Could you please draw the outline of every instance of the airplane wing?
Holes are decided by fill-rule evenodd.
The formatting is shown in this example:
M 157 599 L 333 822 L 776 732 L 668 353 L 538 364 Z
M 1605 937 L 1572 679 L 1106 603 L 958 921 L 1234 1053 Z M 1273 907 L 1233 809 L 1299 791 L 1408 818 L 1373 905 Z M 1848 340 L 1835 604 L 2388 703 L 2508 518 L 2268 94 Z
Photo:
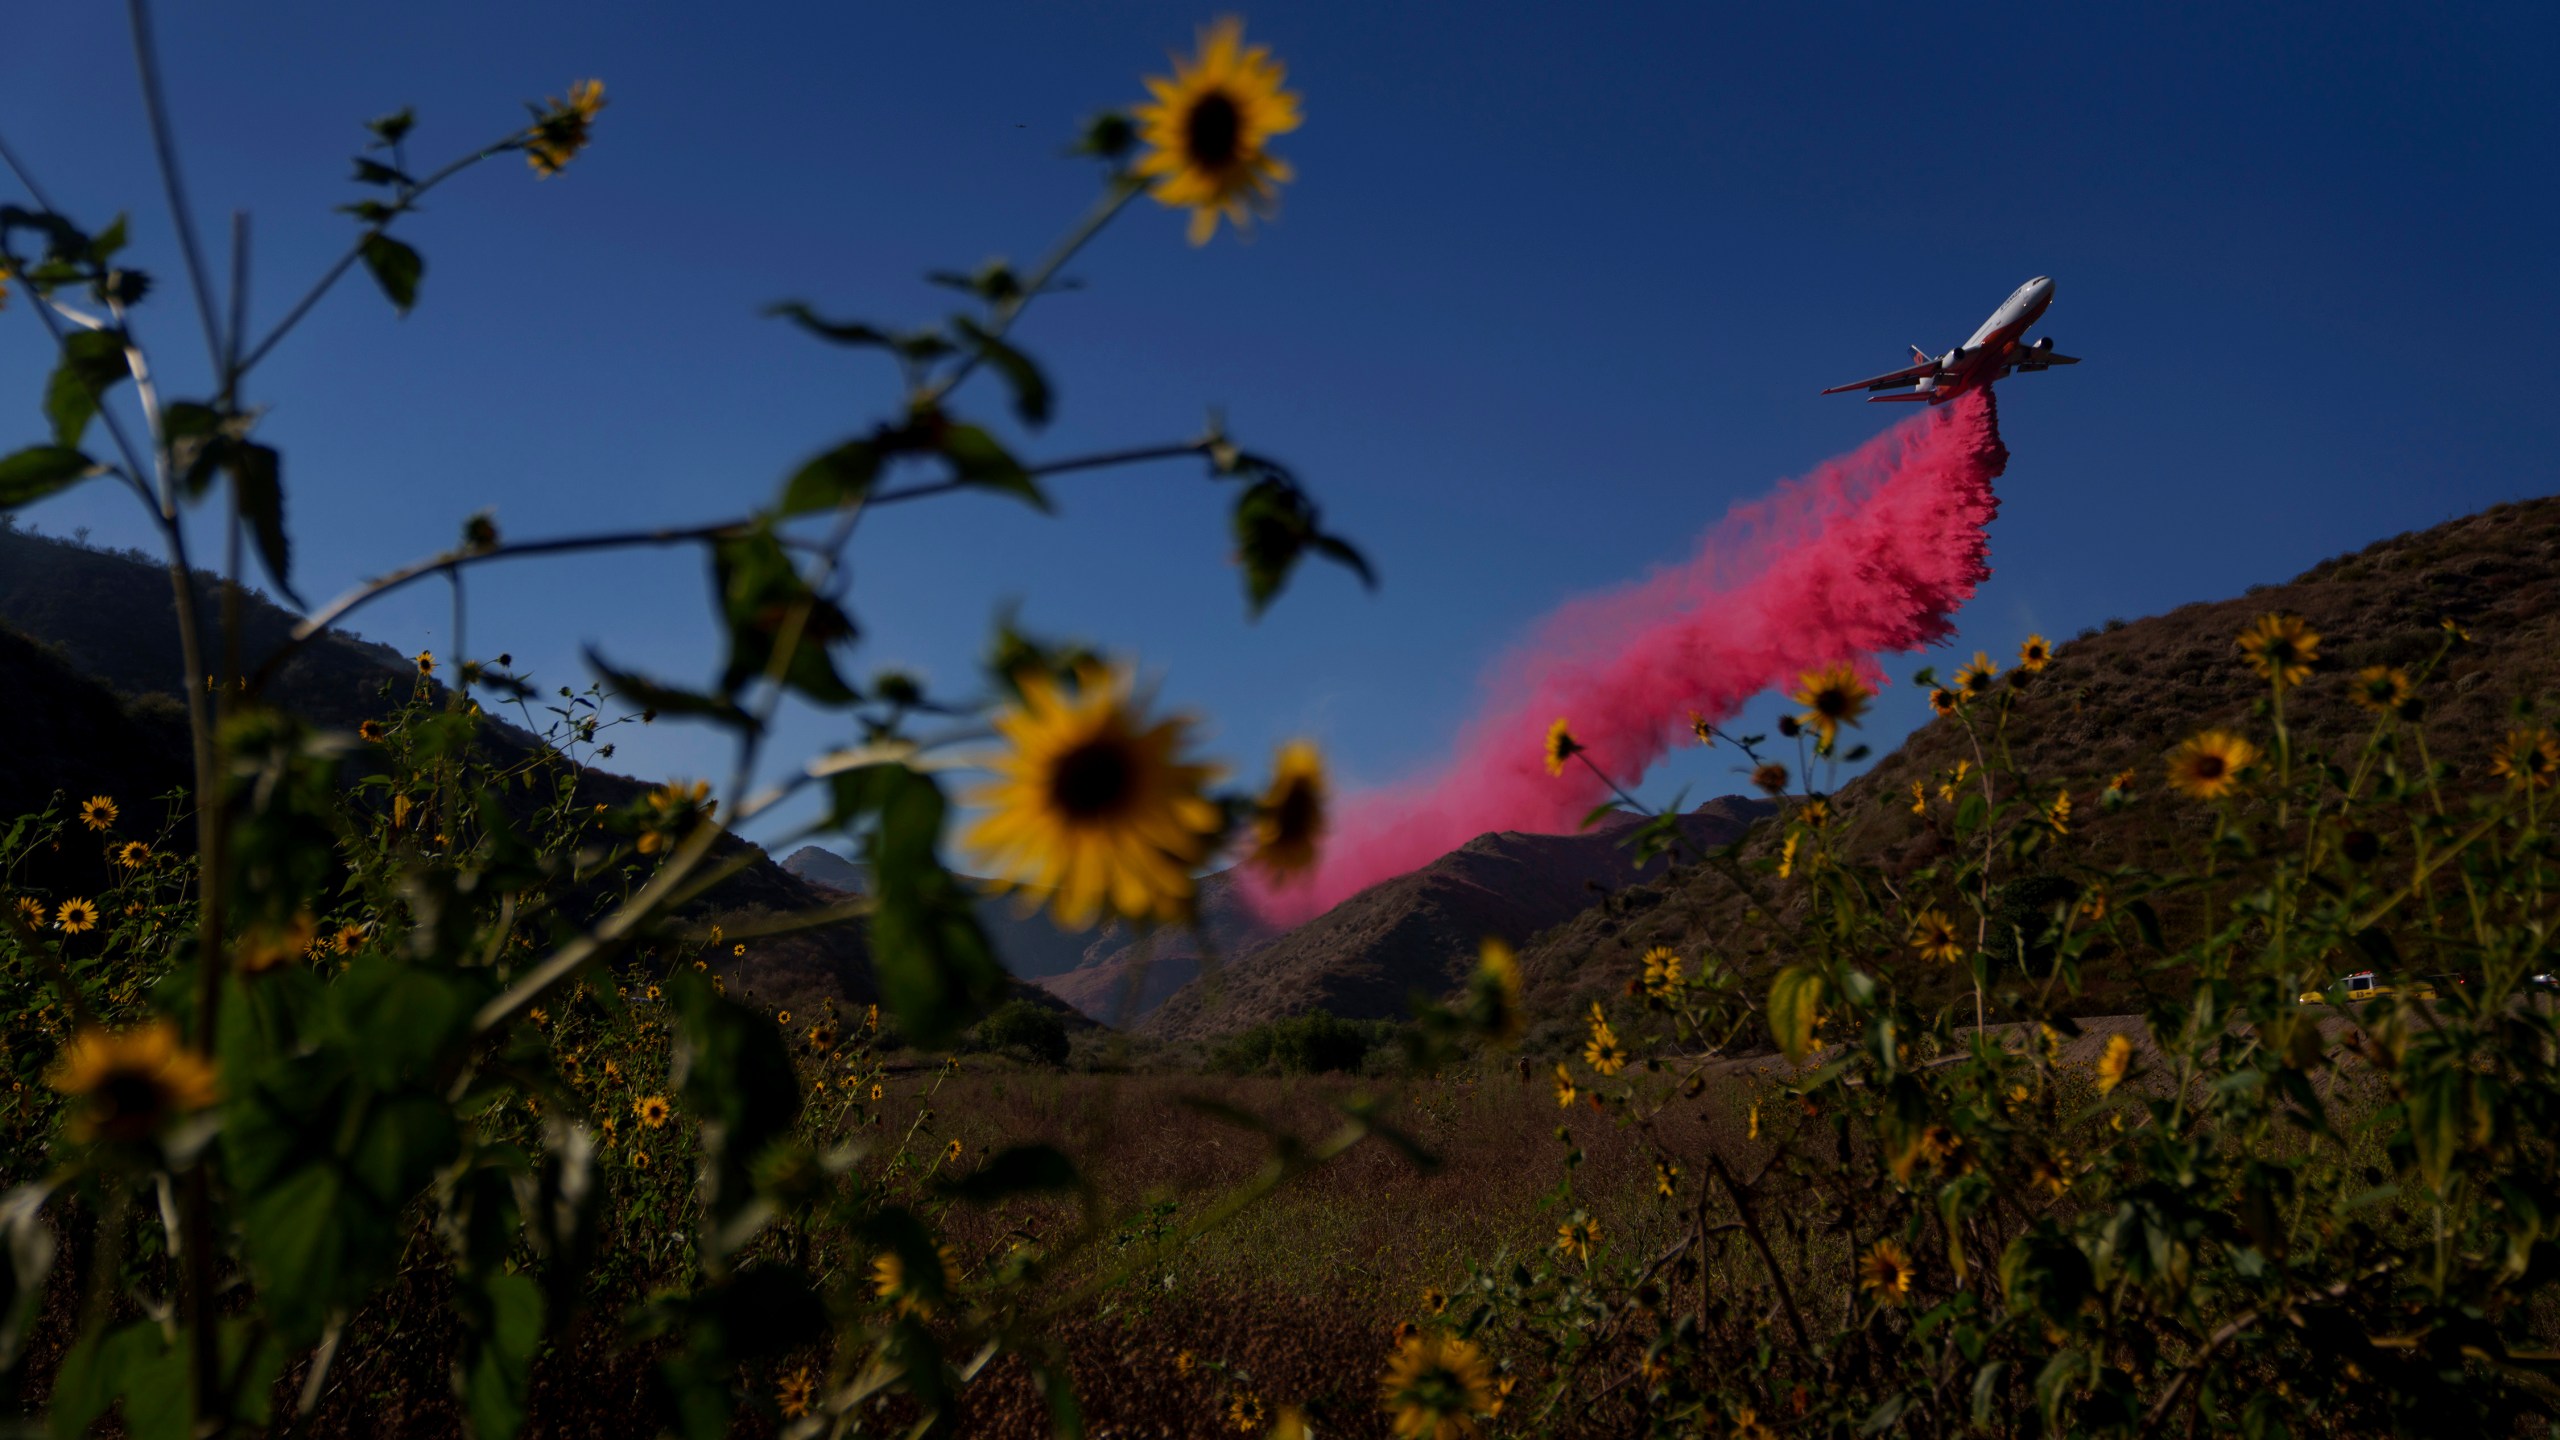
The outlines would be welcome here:
M 1820 393 L 1827 395 L 1857 390 L 1879 390 L 1901 385 L 1938 372 L 1939 366 L 1935 360 L 1925 360 L 1920 363 L 1886 374 L 1826 389 Z
M 2081 363 L 2079 358 L 2057 354 L 2050 351 L 2033 352 L 2035 358 L 2018 362 L 2014 368 L 2023 371 L 2037 371 L 2060 365 L 2069 365 Z

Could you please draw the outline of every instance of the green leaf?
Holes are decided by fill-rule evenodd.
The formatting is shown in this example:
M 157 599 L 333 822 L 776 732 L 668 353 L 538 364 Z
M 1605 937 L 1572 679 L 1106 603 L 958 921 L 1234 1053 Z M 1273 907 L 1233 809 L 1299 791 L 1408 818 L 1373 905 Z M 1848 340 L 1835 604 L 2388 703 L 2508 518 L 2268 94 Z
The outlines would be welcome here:
M 457 1381 L 477 1440 L 511 1440 L 524 1425 L 532 1361 L 543 1337 L 544 1305 L 540 1289 L 530 1277 L 515 1273 L 500 1273 L 487 1277 L 469 1309 L 470 1332 Z
M 881 460 L 877 446 L 865 438 L 848 441 L 808 461 L 785 482 L 780 514 L 787 517 L 838 509 L 867 497 L 879 472 Z
M 415 116 L 413 108 L 405 107 L 400 110 L 368 122 L 365 127 L 375 136 L 378 143 L 384 145 L 397 144 L 415 125 Z
M 871 919 L 873 962 L 882 997 L 910 1042 L 928 1048 L 939 1046 L 992 1009 L 1006 994 L 1008 981 L 977 918 L 976 896 L 943 866 L 938 855 L 948 803 L 934 778 L 899 764 L 881 764 L 838 776 L 839 796 L 851 813 L 874 817 L 866 848 L 878 890 Z
M 969 485 L 1015 495 L 1045 513 L 1054 508 L 1028 471 L 982 427 L 954 423 L 942 429 L 937 445 L 953 464 L 957 479 Z
M 703 1122 L 705 1199 L 723 1222 L 739 1214 L 755 1197 L 750 1167 L 765 1147 L 788 1133 L 801 1107 L 801 1093 L 787 1043 L 769 1015 L 724 998 L 704 975 L 680 969 L 670 983 L 678 1024 L 678 1050 L 673 1076 L 691 1114 Z
M 1819 972 L 1806 967 L 1792 966 L 1782 969 L 1773 979 L 1768 1001 L 1768 1017 L 1773 1036 L 1790 1061 L 1800 1061 L 1809 1053 L 1825 981 Z
M 2404 1071 L 2407 1094 L 2405 1109 L 2410 1140 L 2421 1170 L 2431 1186 L 2441 1190 L 2460 1145 L 2464 1092 L 2463 1075 L 2452 1067 L 2439 1063 L 2416 1075 Z
M 243 441 L 228 447 L 224 462 L 233 480 L 240 515 L 248 523 L 264 569 L 279 592 L 297 608 L 307 608 L 290 583 L 290 546 L 284 526 L 279 454 L 272 447 Z
M 362 257 L 368 270 L 399 313 L 405 316 L 414 306 L 423 270 L 423 259 L 414 248 L 379 231 L 366 235 L 362 247 Z M 360 166 L 372 163 L 359 160 Z
M 750 733 L 758 728 L 754 716 L 733 700 L 669 685 L 611 665 L 591 646 L 585 652 L 587 660 L 617 700 L 663 715 L 700 716 Z
M 2168 948 L 2166 943 L 2161 921 L 2156 909 L 2147 901 L 2137 900 L 2127 908 L 2144 943 L 2155 950 L 2166 952 Z
M 830 321 L 818 315 L 803 302 L 791 301 L 769 306 L 765 313 L 769 316 L 789 319 L 805 331 L 833 344 L 855 346 L 893 347 L 894 341 L 888 333 L 866 323 Z
M 1247 488 L 1238 498 L 1230 519 L 1238 557 L 1245 571 L 1249 613 L 1257 617 L 1282 590 L 1300 559 L 1310 550 L 1351 570 L 1367 588 L 1375 589 L 1375 576 L 1364 556 L 1346 542 L 1321 531 L 1315 504 L 1291 481 L 1268 474 Z
M 407 187 L 416 183 L 406 173 L 392 166 L 360 156 L 354 158 L 355 173 L 353 177 L 358 183 L 390 187 Z
M 128 244 L 128 217 L 120 213 L 106 228 L 90 239 L 87 248 L 87 257 L 93 264 L 102 266 Z
M 1977 1371 L 1972 1388 L 1972 1413 L 1974 1424 L 1985 1431 L 1992 1428 L 1993 1412 L 1999 1396 L 2001 1383 L 2007 1369 L 2007 1361 L 1996 1361 Z
M 959 1180 L 943 1182 L 946 1192 L 971 1204 L 991 1204 L 1021 1194 L 1073 1191 L 1082 1188 L 1082 1178 L 1071 1160 L 1051 1146 L 1034 1144 L 1013 1146 L 993 1156 L 971 1174 Z
M 767 673 L 786 630 L 796 629 L 796 640 L 782 674 L 783 682 L 821 705 L 852 705 L 860 698 L 835 669 L 829 648 L 852 640 L 857 632 L 851 618 L 830 599 L 813 594 L 770 529 L 760 529 L 724 537 L 713 546 L 714 576 L 729 632 L 730 653 L 720 681 L 723 694 L 734 697 L 751 681 Z
M 0 458 L 0 509 L 18 508 L 46 498 L 98 472 L 98 467 L 87 455 L 75 449 L 58 445 L 36 445 Z
M 48 381 L 44 405 L 58 447 L 76 447 L 112 386 L 130 375 L 124 333 L 119 330 L 79 330 L 64 337 L 61 356 Z
M 1052 413 L 1054 394 L 1044 374 L 1028 356 L 1001 338 L 982 329 L 966 316 L 955 316 L 952 325 L 984 362 L 999 372 L 1012 390 L 1015 414 L 1027 425 L 1035 428 L 1045 424 Z

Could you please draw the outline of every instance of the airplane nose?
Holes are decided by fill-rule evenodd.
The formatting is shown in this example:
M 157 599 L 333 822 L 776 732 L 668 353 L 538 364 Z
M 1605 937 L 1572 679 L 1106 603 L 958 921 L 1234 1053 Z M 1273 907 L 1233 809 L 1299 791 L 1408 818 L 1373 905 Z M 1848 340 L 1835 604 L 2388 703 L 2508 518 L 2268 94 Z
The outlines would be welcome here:
M 2050 296 L 2055 288 L 2053 280 L 2048 276 L 2039 276 L 2029 282 L 2031 288 L 2045 296 Z

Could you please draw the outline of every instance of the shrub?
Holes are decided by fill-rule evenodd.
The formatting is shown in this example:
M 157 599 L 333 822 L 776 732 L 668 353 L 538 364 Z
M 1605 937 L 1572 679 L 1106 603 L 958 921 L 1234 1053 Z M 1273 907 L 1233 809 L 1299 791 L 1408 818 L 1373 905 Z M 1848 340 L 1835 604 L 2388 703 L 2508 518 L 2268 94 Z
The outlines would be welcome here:
M 1212 1052 L 1210 1068 L 1234 1074 L 1268 1071 L 1303 1074 L 1357 1072 L 1391 1027 L 1379 1022 L 1354 1022 L 1320 1010 L 1258 1025 L 1236 1035 Z
M 1001 1006 L 979 1026 L 978 1041 L 986 1049 L 1018 1051 L 1039 1063 L 1055 1066 L 1064 1065 L 1071 1049 L 1064 1019 L 1053 1011 L 1026 999 L 1013 999 Z

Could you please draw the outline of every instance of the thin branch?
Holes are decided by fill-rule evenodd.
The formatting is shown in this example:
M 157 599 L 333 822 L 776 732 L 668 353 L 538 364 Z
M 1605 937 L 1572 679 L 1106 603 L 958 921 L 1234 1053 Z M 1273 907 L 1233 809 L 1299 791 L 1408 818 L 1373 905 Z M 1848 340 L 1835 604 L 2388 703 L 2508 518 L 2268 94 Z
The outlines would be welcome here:
M 1773 1285 L 1800 1350 L 1810 1357 L 1813 1346 L 1794 1297 L 1753 1210 L 1744 1188 L 1738 1184 L 1718 1154 L 1709 1152 L 1709 1164 L 1734 1201 L 1744 1234 L 1758 1254 Z
M 128 0 L 128 12 L 137 69 L 156 155 L 214 374 L 221 377 L 230 347 L 225 342 L 185 194 L 153 41 L 147 0 Z
M 358 261 L 372 238 L 387 233 L 393 221 L 410 209 L 419 198 L 463 170 L 490 157 L 519 148 L 519 136 L 512 136 L 459 158 L 402 193 L 396 213 L 365 229 L 348 249 L 288 311 L 272 330 L 230 368 L 233 382 L 255 367 Z

